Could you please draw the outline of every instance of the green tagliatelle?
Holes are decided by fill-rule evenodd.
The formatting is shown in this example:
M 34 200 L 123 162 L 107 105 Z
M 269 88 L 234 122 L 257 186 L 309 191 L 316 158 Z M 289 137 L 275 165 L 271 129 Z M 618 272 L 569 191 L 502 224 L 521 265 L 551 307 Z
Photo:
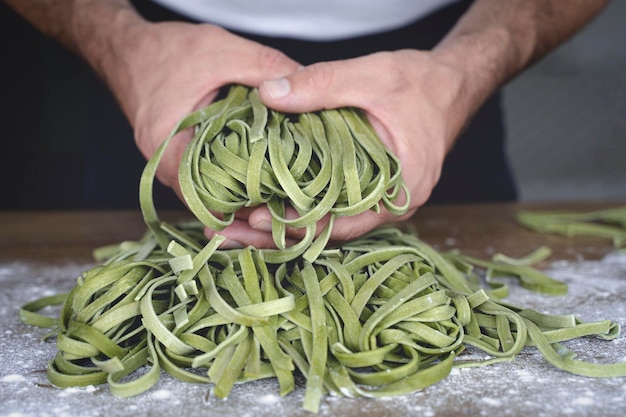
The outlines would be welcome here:
M 408 394 L 446 378 L 453 366 L 477 366 L 514 358 L 524 347 L 535 346 L 552 365 L 569 372 L 592 377 L 626 376 L 626 363 L 597 364 L 574 360 L 575 354 L 559 343 L 566 340 L 591 335 L 610 340 L 619 335 L 619 326 L 609 320 L 584 324 L 575 315 L 550 315 L 512 305 L 499 299 L 507 294 L 505 285 L 492 279 L 492 289 L 479 286 L 477 268 L 517 278 L 527 287 L 552 294 L 565 288 L 532 268 L 499 255 L 489 262 L 453 253 L 440 253 L 413 235 L 392 227 L 381 228 L 340 247 L 324 249 L 312 263 L 301 257 L 290 262 L 268 263 L 264 250 L 249 249 L 219 250 L 220 235 L 207 242 L 202 233 L 203 225 L 194 221 L 162 226 L 160 237 L 170 242 L 164 250 L 157 243 L 157 236 L 149 232 L 142 239 L 96 252 L 103 264 L 83 273 L 71 293 L 31 303 L 21 308 L 22 321 L 41 326 L 56 326 L 58 352 L 48 367 L 48 379 L 58 387 L 82 386 L 108 382 L 111 391 L 118 396 L 133 396 L 154 386 L 162 370 L 185 382 L 214 384 L 214 394 L 224 399 L 235 384 L 268 377 L 277 378 L 282 396 L 294 389 L 294 372 L 301 372 L 307 379 L 303 408 L 316 412 L 324 395 L 380 397 Z M 489 353 L 492 358 L 482 361 L 458 360 L 457 355 L 468 345 Z M 64 301 L 58 320 L 38 315 L 37 309 Z M 148 366 L 149 370 L 133 378 L 133 371 Z
M 611 239 L 615 247 L 619 247 L 626 244 L 626 207 L 616 207 L 614 208 L 582 212 L 544 211 L 525 211 L 518 213 L 517 219 L 520 224 L 530 229 L 544 233 L 552 233 L 567 236 L 587 236 Z
M 397 214 L 405 212 L 409 201 L 398 207 L 395 203 L 404 188 L 397 159 L 385 149 L 359 111 L 344 109 L 299 115 L 296 122 L 284 114 L 269 111 L 261 104 L 256 91 L 235 85 L 226 98 L 184 118 L 147 164 L 140 185 L 140 203 L 148 229 L 142 239 L 100 248 L 93 254 L 101 264 L 83 273 L 70 293 L 35 300 L 19 309 L 23 322 L 54 329 L 58 350 L 47 371 L 50 382 L 59 388 L 107 383 L 113 395 L 133 396 L 155 386 L 163 371 L 185 382 L 213 384 L 215 396 L 226 398 L 235 383 L 275 377 L 284 396 L 294 389 L 296 371 L 307 377 L 303 408 L 316 412 L 324 395 L 379 397 L 408 394 L 446 378 L 453 366 L 478 366 L 514 358 L 524 347 L 535 346 L 552 365 L 575 374 L 597 377 L 626 376 L 626 364 L 597 364 L 580 361 L 559 342 L 590 335 L 609 340 L 619 335 L 619 326 L 609 320 L 584 324 L 575 315 L 549 315 L 501 301 L 509 292 L 499 276 L 517 277 L 523 287 L 549 294 L 564 294 L 567 288 L 531 266 L 550 253 L 545 247 L 520 260 L 498 254 L 490 262 L 454 253 L 440 253 L 414 235 L 393 227 L 380 228 L 340 247 L 327 247 L 333 219 L 383 207 Z M 172 224 L 160 220 L 151 195 L 154 176 L 165 149 L 176 133 L 193 127 L 195 133 L 179 169 L 181 190 L 196 219 Z M 203 227 L 221 230 L 231 222 L 237 209 L 267 203 L 273 217 L 273 236 L 279 249 L 219 249 L 224 237 L 204 238 Z M 492 358 L 481 361 L 459 360 L 458 354 L 469 345 L 486 352 Z M 287 226 L 307 229 L 305 238 L 293 246 L 285 247 L 285 230 Z M 330 213 L 329 227 L 314 241 L 315 223 Z M 43 307 L 63 304 L 58 318 L 39 314 Z M 290 205 L 300 216 L 287 220 L 285 213 Z M 487 286 L 481 286 L 479 270 L 484 271 Z
M 189 115 L 178 124 L 147 164 L 141 180 L 140 199 L 146 222 L 158 238 L 161 247 L 166 245 L 152 198 L 152 187 L 156 170 L 169 143 L 176 134 L 190 128 L 194 128 L 194 137 L 184 153 L 179 170 L 180 187 L 187 205 L 196 217 L 207 227 L 219 231 L 233 222 L 235 212 L 243 208 L 266 204 L 272 216 L 273 238 L 279 250 L 266 252 L 266 258 L 275 262 L 287 261 L 301 255 L 309 261 L 314 260 L 327 244 L 335 217 L 355 215 L 370 210 L 379 211 L 381 206 L 395 214 L 404 214 L 409 208 L 409 196 L 401 176 L 400 162 L 383 144 L 359 110 L 347 108 L 300 114 L 296 117 L 267 109 L 260 100 L 257 90 L 234 84 L 225 98 Z M 285 241 L 286 227 L 306 229 L 305 238 L 287 249 Z M 331 221 L 314 243 L 315 224 L 327 214 Z M 291 207 L 299 214 L 296 219 L 286 218 L 287 207 Z M 402 193 L 405 197 L 401 206 L 395 204 Z

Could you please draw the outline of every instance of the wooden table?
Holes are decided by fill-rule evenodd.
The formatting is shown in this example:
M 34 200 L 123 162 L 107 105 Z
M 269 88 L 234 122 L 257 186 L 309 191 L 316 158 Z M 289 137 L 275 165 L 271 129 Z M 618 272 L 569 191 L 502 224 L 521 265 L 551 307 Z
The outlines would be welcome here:
M 555 259 L 569 259 L 582 257 L 596 259 L 614 248 L 604 239 L 579 237 L 574 240 L 532 232 L 518 226 L 515 221 L 515 214 L 521 210 L 552 209 L 582 211 L 625 205 L 619 202 L 580 202 L 565 204 L 491 204 L 428 206 L 421 208 L 409 223 L 415 226 L 420 237 L 429 243 L 442 248 L 457 248 L 470 255 L 484 256 L 495 250 L 514 256 L 523 255 L 543 243 L 553 248 Z M 78 261 L 90 261 L 92 249 L 108 244 L 139 238 L 146 229 L 141 213 L 137 211 L 88 211 L 26 212 L 0 212 L 0 260 L 21 259 L 39 261 L 43 260 L 53 262 L 66 259 Z M 182 211 L 165 211 L 158 214 L 164 221 L 188 218 L 189 214 Z
M 248 415 L 257 417 L 275 415 L 307 415 L 300 408 L 303 392 L 301 388 L 281 400 L 276 396 L 277 386 L 271 380 L 237 386 L 228 401 L 217 401 L 211 398 L 207 387 L 182 383 L 165 376 L 155 389 L 138 397 L 122 399 L 111 396 L 105 386 L 62 391 L 48 386 L 45 376 L 45 365 L 55 352 L 54 343 L 41 343 L 38 338 L 46 332 L 24 325 L 17 320 L 17 307 L 33 298 L 70 289 L 79 273 L 93 265 L 92 250 L 100 246 L 139 238 L 146 229 L 140 213 L 135 211 L 84 212 L 0 212 L 0 319 L 3 335 L 0 345 L 0 403 L 5 404 L 0 414 L 43 415 L 45 411 L 52 415 L 125 415 L 130 412 L 136 415 Z M 420 415 L 467 416 L 480 414 L 522 416 L 552 415 L 603 416 L 621 415 L 616 404 L 626 406 L 626 379 L 596 380 L 572 376 L 551 368 L 535 351 L 525 351 L 518 360 L 510 363 L 458 371 L 440 383 L 408 398 L 385 400 L 330 398 L 323 403 L 320 415 Z M 552 209 L 584 211 L 626 204 L 619 202 L 587 202 L 571 204 L 500 204 L 429 206 L 422 208 L 411 221 L 423 240 L 442 250 L 457 249 L 469 255 L 487 258 L 497 251 L 519 257 L 542 245 L 549 245 L 554 251 L 552 258 L 541 266 L 555 272 L 595 267 L 611 275 L 610 291 L 593 305 L 586 306 L 585 283 L 573 278 L 570 283 L 575 292 L 563 298 L 541 296 L 515 289 L 510 297 L 519 296 L 532 307 L 557 312 L 579 306 L 590 320 L 609 318 L 626 324 L 626 263 L 606 265 L 603 258 L 615 250 L 609 241 L 597 238 L 569 238 L 540 234 L 523 229 L 515 223 L 514 216 L 521 209 Z M 626 355 L 626 341 L 621 337 L 607 349 L 591 343 L 580 345 L 587 349 L 596 350 L 603 359 L 618 360 Z M 189 216 L 184 212 L 161 212 L 160 217 L 171 221 Z

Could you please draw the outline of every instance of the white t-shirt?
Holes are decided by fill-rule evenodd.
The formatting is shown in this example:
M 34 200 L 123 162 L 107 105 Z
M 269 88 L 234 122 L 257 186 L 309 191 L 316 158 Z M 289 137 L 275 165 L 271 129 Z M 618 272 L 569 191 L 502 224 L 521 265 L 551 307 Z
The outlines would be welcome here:
M 335 40 L 391 30 L 401 27 L 459 0 L 153 0 L 164 6 L 183 15 L 199 21 L 209 22 L 231 29 L 260 35 L 322 41 Z

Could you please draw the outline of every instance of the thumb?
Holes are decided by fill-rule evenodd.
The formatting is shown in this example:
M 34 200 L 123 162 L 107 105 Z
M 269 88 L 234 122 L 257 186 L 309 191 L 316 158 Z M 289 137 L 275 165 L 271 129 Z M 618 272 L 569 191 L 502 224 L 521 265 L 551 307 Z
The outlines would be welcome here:
M 354 60 L 339 61 L 321 62 L 300 69 L 284 77 L 264 81 L 259 87 L 260 97 L 267 106 L 276 110 L 291 113 L 301 113 L 353 105 L 360 102 L 361 97 L 355 96 L 361 89 L 352 88 L 355 84 L 365 81 L 351 75 L 356 75 L 352 70 L 355 66 Z

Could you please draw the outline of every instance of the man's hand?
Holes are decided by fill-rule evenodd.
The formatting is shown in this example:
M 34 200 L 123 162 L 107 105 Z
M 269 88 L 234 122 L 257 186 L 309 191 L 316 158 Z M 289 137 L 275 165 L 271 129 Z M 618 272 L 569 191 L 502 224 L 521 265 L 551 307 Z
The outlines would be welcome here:
M 439 61 L 434 53 L 414 50 L 403 50 L 395 52 L 383 52 L 348 60 L 318 63 L 302 69 L 288 76 L 262 83 L 260 89 L 261 98 L 269 107 L 286 112 L 297 113 L 349 106 L 363 109 L 384 143 L 401 160 L 403 177 L 410 193 L 411 202 L 410 209 L 403 217 L 397 217 L 383 210 L 379 214 L 369 211 L 356 216 L 335 219 L 331 239 L 340 241 L 352 239 L 384 223 L 410 217 L 428 198 L 439 177 L 445 155 L 470 115 L 472 107 L 465 72 Z M 233 241 L 263 247 L 272 247 L 271 216 L 264 206 L 243 213 L 235 223 L 219 233 Z M 301 239 L 304 229 L 289 229 L 288 236 L 294 239 Z M 318 223 L 318 233 L 325 227 L 326 220 Z
M 146 158 L 150 157 L 180 119 L 191 112 L 212 102 L 222 87 L 231 83 L 258 86 L 262 81 L 282 76 L 294 71 L 300 65 L 276 50 L 234 35 L 216 26 L 173 22 L 147 23 L 136 26 L 129 32 L 134 44 L 116 66 L 107 72 L 107 78 L 116 96 L 134 128 L 137 145 Z M 191 137 L 191 131 L 181 133 L 172 141 L 162 161 L 157 174 L 160 181 L 176 190 L 180 194 L 178 183 L 178 166 L 185 148 Z
M 378 53 L 354 59 L 314 64 L 288 76 L 264 82 L 260 87 L 261 98 L 271 108 L 294 113 L 349 106 L 363 109 L 384 143 L 400 158 L 404 178 L 410 194 L 411 204 L 409 212 L 400 218 L 383 211 L 379 214 L 367 212 L 357 216 L 336 219 L 330 240 L 350 240 L 386 222 L 404 219 L 413 214 L 428 198 L 439 177 L 445 156 L 466 123 L 493 91 L 561 43 L 599 12 L 607 0 L 577 0 L 572 4 L 551 0 L 513 0 L 506 2 L 495 0 L 477 0 L 444 39 L 431 51 L 406 50 Z M 265 207 L 242 211 L 235 222 L 220 233 L 227 237 L 231 245 L 250 244 L 260 247 L 274 247 L 270 232 L 270 214 Z M 288 236 L 296 240 L 302 237 L 303 229 L 288 229 Z M 317 225 L 318 233 L 324 228 L 326 220 Z

